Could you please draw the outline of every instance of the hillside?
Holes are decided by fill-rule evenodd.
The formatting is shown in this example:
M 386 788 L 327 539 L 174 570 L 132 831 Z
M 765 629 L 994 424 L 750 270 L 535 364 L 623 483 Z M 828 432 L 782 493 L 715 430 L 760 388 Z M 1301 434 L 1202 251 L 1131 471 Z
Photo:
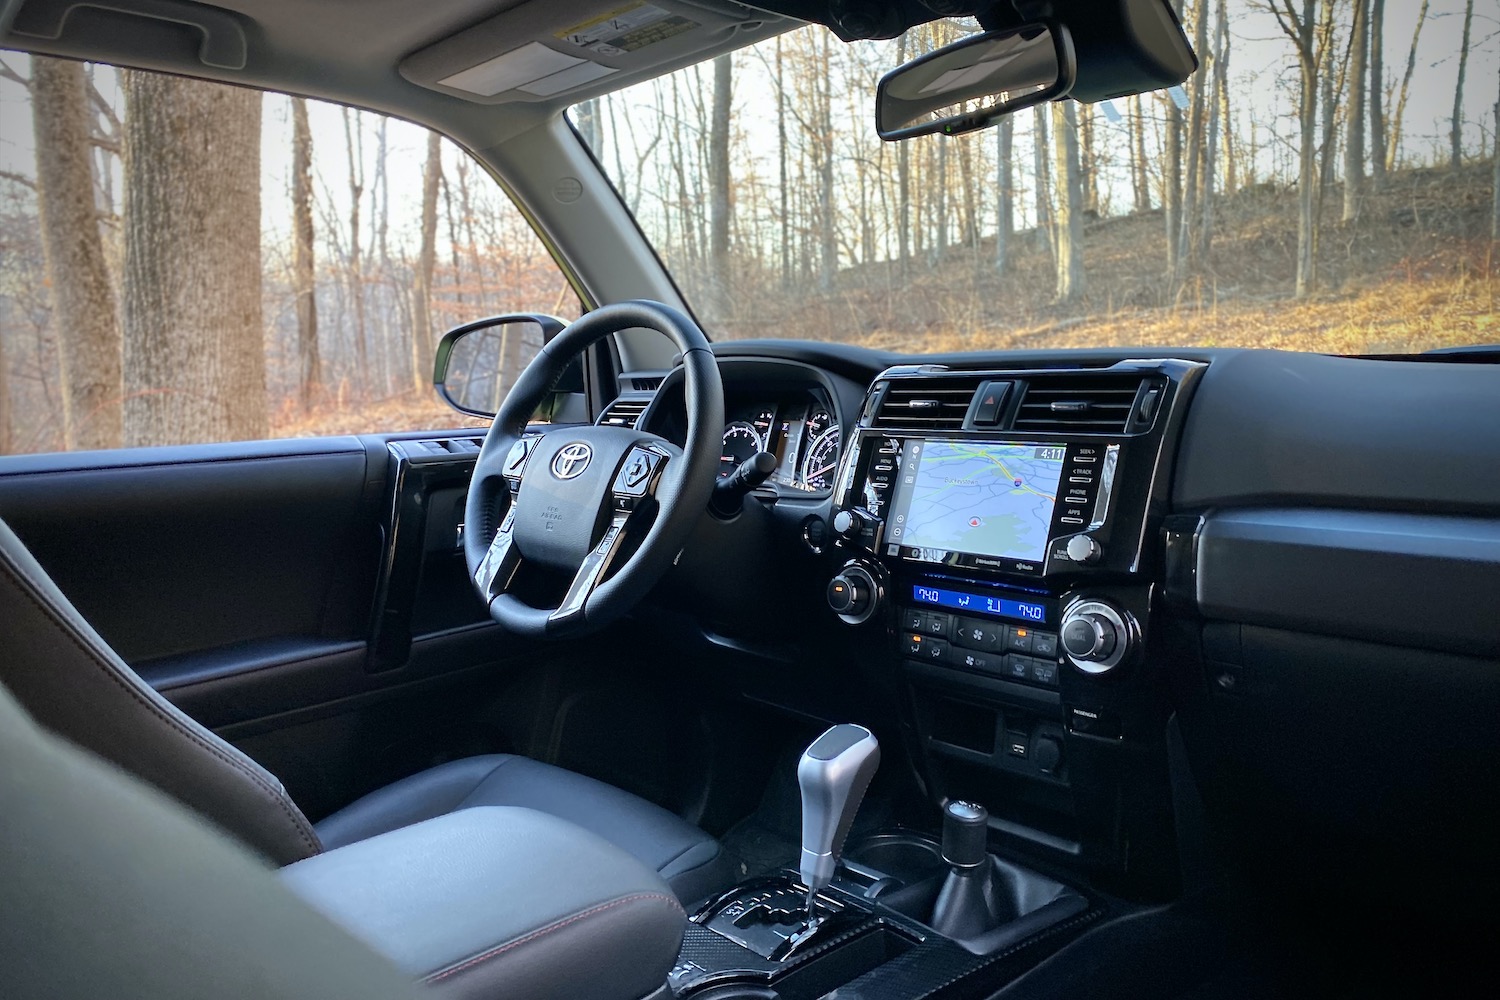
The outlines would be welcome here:
M 1367 197 L 1360 220 L 1346 226 L 1338 220 L 1342 190 L 1335 184 L 1327 193 L 1319 249 L 1320 292 L 1305 302 L 1292 300 L 1296 235 L 1296 191 L 1260 185 L 1215 200 L 1215 236 L 1206 266 L 1174 294 L 1166 278 L 1164 220 L 1161 210 L 1097 221 L 1087 226 L 1085 241 L 1086 295 L 1067 307 L 1052 304 L 1052 261 L 1032 232 L 1016 234 L 1008 273 L 995 273 L 993 238 L 972 248 L 951 248 L 939 262 L 881 263 L 845 270 L 832 294 L 765 302 L 752 321 L 726 323 L 736 336 L 807 336 L 896 349 L 963 350 L 1106 345 L 1275 347 L 1345 353 L 1401 352 L 1500 340 L 1495 321 L 1499 264 L 1489 238 L 1492 172 L 1488 163 L 1476 163 L 1459 169 L 1428 168 L 1392 173 L 1382 191 Z

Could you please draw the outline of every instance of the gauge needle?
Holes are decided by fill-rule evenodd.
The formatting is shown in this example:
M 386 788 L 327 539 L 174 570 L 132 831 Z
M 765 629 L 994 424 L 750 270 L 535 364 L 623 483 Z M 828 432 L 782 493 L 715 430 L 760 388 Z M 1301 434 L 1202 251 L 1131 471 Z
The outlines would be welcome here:
M 838 463 L 832 463 L 812 471 L 807 475 L 806 479 L 813 479 L 833 470 Z

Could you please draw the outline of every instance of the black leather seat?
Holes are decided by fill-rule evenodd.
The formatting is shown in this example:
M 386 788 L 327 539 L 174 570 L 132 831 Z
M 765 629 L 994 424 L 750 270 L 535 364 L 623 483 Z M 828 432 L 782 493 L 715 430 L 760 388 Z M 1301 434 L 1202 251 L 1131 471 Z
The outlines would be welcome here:
M 368 795 L 318 823 L 316 829 L 325 849 L 332 849 L 463 808 L 479 806 L 523 806 L 560 817 L 603 837 L 658 871 L 684 903 L 700 900 L 728 883 L 721 851 L 715 840 L 673 814 L 634 795 L 582 775 L 516 755 L 485 755 L 454 761 L 411 776 Z
M 666 810 L 601 782 L 526 758 L 505 755 L 481 756 L 438 766 L 370 794 L 313 827 L 272 774 L 178 710 L 133 672 L 84 620 L 4 522 L 0 525 L 0 680 L 38 723 L 168 793 L 281 866 L 342 845 L 469 806 L 500 805 L 525 806 L 564 818 L 597 833 L 659 871 L 686 904 L 697 901 L 730 880 L 720 847 L 712 837 Z

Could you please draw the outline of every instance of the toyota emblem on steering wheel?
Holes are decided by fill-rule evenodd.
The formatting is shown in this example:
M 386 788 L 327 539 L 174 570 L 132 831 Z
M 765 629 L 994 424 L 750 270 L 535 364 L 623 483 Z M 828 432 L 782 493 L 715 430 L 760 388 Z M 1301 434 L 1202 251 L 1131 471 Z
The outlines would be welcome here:
M 550 466 L 552 474 L 559 480 L 569 480 L 582 474 L 590 463 L 592 456 L 592 450 L 588 444 L 581 442 L 574 442 L 566 445 L 555 454 Z

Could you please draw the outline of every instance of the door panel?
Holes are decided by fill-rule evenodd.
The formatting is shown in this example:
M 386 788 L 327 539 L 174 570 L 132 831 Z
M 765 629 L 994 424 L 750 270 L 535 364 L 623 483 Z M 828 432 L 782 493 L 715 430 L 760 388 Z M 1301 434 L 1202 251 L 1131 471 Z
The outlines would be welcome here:
M 393 435 L 0 458 L 0 513 L 82 613 L 129 664 L 179 707 L 261 760 L 315 818 L 380 785 L 446 758 L 506 747 L 480 715 L 507 663 L 535 652 L 492 624 L 468 585 L 461 555 L 455 556 L 461 501 L 476 449 L 469 437 L 446 435 L 450 448 L 419 448 L 419 436 Z M 423 475 L 403 475 L 398 457 L 414 448 L 425 456 Z M 403 629 L 392 643 L 392 619 Z

